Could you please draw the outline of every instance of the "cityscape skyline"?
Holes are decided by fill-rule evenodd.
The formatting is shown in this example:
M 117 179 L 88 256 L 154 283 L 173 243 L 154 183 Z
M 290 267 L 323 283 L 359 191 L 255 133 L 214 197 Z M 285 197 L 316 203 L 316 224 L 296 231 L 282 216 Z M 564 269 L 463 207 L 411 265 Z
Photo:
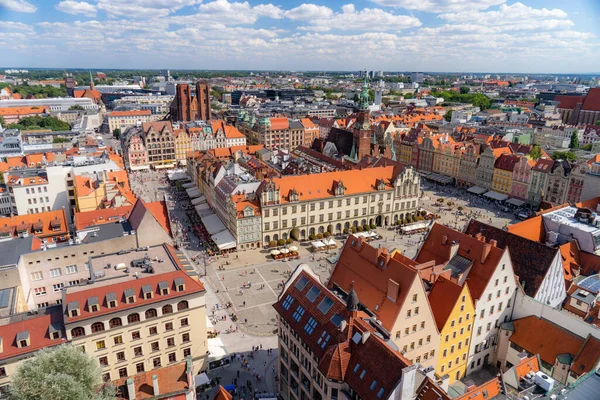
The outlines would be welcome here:
M 544 2 L 544 8 L 532 1 L 517 2 L 500 0 L 468 1 L 431 0 L 427 1 L 391 0 L 356 1 L 353 5 L 338 1 L 299 4 L 286 1 L 278 3 L 182 0 L 167 2 L 161 0 L 107 1 L 51 1 L 0 0 L 0 38 L 6 43 L 4 53 L 10 64 L 30 67 L 131 69 L 152 68 L 230 70 L 290 70 L 331 71 L 368 69 L 390 71 L 413 70 L 437 72 L 478 73 L 505 71 L 519 71 L 512 73 L 567 74 L 594 74 L 599 45 L 600 6 L 590 0 L 571 5 L 568 12 L 561 8 L 564 4 L 553 0 Z

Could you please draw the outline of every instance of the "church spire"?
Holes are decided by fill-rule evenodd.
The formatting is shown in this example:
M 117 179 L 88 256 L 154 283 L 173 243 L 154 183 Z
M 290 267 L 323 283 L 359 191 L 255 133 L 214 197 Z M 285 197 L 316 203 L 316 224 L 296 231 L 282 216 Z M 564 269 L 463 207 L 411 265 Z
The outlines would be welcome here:
M 364 83 L 362 87 L 362 89 L 359 96 L 359 109 L 362 111 L 367 110 L 369 105 L 369 94 L 368 89 L 367 78 L 365 75 Z

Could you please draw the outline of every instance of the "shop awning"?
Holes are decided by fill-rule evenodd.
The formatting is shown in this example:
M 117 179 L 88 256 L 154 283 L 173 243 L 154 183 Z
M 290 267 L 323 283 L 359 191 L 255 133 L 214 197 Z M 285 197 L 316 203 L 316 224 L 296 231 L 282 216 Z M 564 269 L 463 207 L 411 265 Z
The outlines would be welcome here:
M 198 375 L 197 374 L 194 378 L 195 384 L 196 387 L 209 384 L 210 383 L 210 379 L 208 377 L 206 373 L 202 373 Z
M 522 207 L 525 203 L 526 202 L 519 199 L 513 198 L 511 198 L 506 201 L 507 204 L 510 204 L 516 207 Z
M 478 195 L 480 195 L 486 192 L 486 189 L 482 188 L 478 186 L 473 186 L 467 190 L 467 192 Z
M 509 198 L 507 197 L 509 196 L 493 191 L 489 191 L 483 195 L 486 197 L 497 201 L 503 201 Z
M 449 184 L 453 182 L 453 178 L 445 175 L 443 175 L 436 173 L 431 173 L 430 175 L 426 177 L 426 178 L 439 183 L 442 184 Z
M 191 200 L 191 204 L 195 206 L 199 205 L 200 204 L 206 203 L 206 198 L 203 196 L 196 198 Z
M 197 213 L 200 217 L 207 216 L 214 213 L 213 211 L 207 203 L 202 203 L 204 204 L 197 205 L 195 208 L 195 209 Z
M 231 249 L 236 247 L 236 241 L 233 235 L 228 230 L 224 230 L 220 232 L 211 236 L 212 239 L 220 250 L 224 250 Z
M 406 226 L 401 227 L 401 231 L 404 233 L 408 233 L 413 231 L 422 229 L 427 228 L 428 224 L 427 222 L 420 222 L 412 225 Z
M 168 174 L 168 179 L 173 182 L 173 181 L 184 180 L 188 180 L 190 179 L 186 172 L 185 172 L 182 170 L 176 170 L 178 171 L 173 171 L 169 173 Z
M 195 187 L 195 184 L 191 182 L 189 182 L 182 185 L 182 186 L 184 189 L 193 188 Z
M 206 215 L 200 217 L 207 231 L 211 236 L 222 231 L 226 230 L 226 228 L 217 215 L 213 213 Z
M 185 190 L 190 198 L 191 199 L 197 198 L 202 196 L 201 192 L 196 188 L 190 188 Z

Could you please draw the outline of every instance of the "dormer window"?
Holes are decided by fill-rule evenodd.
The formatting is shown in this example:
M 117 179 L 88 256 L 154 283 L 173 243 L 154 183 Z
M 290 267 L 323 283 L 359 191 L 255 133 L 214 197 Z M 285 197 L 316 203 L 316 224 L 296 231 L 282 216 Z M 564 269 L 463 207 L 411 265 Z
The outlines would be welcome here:
M 180 278 L 175 278 L 174 282 L 176 290 L 176 291 L 181 292 L 182 292 L 185 290 L 185 286 L 183 278 L 178 277 Z
M 126 289 L 124 292 L 125 299 L 127 304 L 131 304 L 135 303 L 135 293 L 133 289 Z
M 30 345 L 30 338 L 29 331 L 22 331 L 17 333 L 16 341 L 17 343 L 17 347 L 22 348 L 26 347 Z
M 112 292 L 106 295 L 106 301 L 108 308 L 113 308 L 117 307 L 117 302 L 116 293 Z
M 159 289 L 161 295 L 168 295 L 169 293 L 169 283 L 166 281 L 162 281 L 158 283 Z
M 67 304 L 67 312 L 70 317 L 75 317 L 79 316 L 80 309 L 78 301 L 74 301 Z
M 95 296 L 88 299 L 88 306 L 89 312 L 98 312 L 99 310 L 99 304 L 98 297 Z
M 377 186 L 377 190 L 380 191 L 386 190 L 385 189 L 385 184 L 383 179 L 379 179 L 381 180 L 378 180 Z
M 49 328 L 49 335 L 50 339 L 55 340 L 59 339 L 60 338 L 60 334 L 62 329 L 60 325 L 58 324 L 51 324 Z
M 153 290 L 151 285 L 146 285 L 142 286 L 142 295 L 144 299 L 152 299 L 153 294 Z

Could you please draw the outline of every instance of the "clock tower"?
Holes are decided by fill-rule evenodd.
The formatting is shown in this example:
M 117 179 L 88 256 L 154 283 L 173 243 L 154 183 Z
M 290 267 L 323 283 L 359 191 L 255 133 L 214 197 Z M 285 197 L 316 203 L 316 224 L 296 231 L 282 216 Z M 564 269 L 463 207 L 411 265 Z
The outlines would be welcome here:
M 365 155 L 370 155 L 370 139 L 373 134 L 373 130 L 371 128 L 369 106 L 369 95 L 366 77 L 359 96 L 358 111 L 357 119 L 353 127 L 353 148 L 356 149 L 355 154 L 357 160 L 361 160 Z

